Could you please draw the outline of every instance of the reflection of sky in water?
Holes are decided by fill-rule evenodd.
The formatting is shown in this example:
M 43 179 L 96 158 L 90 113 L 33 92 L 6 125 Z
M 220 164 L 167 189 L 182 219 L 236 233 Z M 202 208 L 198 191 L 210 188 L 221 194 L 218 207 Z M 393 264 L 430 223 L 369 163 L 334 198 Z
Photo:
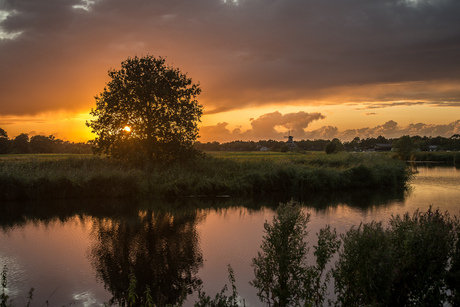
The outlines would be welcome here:
M 74 217 L 68 222 L 53 221 L 46 224 L 40 223 L 31 223 L 26 226 L 9 230 L 5 233 L 0 234 L 0 241 L 2 260 L 1 265 L 6 264 L 8 268 L 8 287 L 12 290 L 10 294 L 19 307 L 27 300 L 27 294 L 30 288 L 34 288 L 32 304 L 41 306 L 48 300 L 51 306 L 60 306 L 75 302 L 75 306 L 94 306 L 95 300 L 109 301 L 110 295 L 106 293 L 102 286 L 96 283 L 93 271 L 86 257 L 86 251 L 89 244 L 89 235 L 90 227 L 87 220 Z
M 42 305 L 47 299 L 51 306 L 60 306 L 75 302 L 75 306 L 93 306 L 108 302 L 111 296 L 96 279 L 96 275 L 88 259 L 88 251 L 93 239 L 90 235 L 94 221 L 91 217 L 72 217 L 66 222 L 57 221 L 29 223 L 22 227 L 14 227 L 0 233 L 0 265 L 6 264 L 8 268 L 9 293 L 19 306 L 24 305 L 27 300 L 27 293 L 31 287 L 35 287 L 33 305 Z M 228 280 L 227 265 L 230 264 L 234 270 L 239 294 L 246 300 L 246 306 L 260 306 L 255 289 L 247 283 L 253 278 L 253 270 L 250 264 L 259 249 L 263 233 L 263 223 L 267 220 L 271 221 L 275 212 L 270 209 L 253 210 L 240 207 L 226 209 L 205 209 L 201 211 L 197 230 L 204 261 L 198 275 L 203 281 L 205 292 L 211 296 L 220 291 L 225 284 L 229 284 Z M 304 208 L 311 216 L 309 227 L 310 235 L 308 239 L 312 254 L 316 233 L 327 224 L 337 228 L 339 232 L 344 232 L 353 225 L 374 220 L 387 222 L 392 214 L 412 213 L 418 208 L 425 212 L 430 204 L 458 215 L 460 211 L 460 171 L 452 168 L 441 168 L 420 168 L 412 183 L 412 189 L 404 200 L 395 200 L 382 204 L 365 207 L 351 206 L 341 203 L 322 209 Z M 192 306 L 196 296 L 190 296 L 188 306 Z
M 234 270 L 239 294 L 246 299 L 246 306 L 260 306 L 255 289 L 247 284 L 253 277 L 253 270 L 251 266 L 251 259 L 257 254 L 263 234 L 263 224 L 265 220 L 271 221 L 274 214 L 272 210 L 250 211 L 246 209 L 231 209 L 220 212 L 211 211 L 207 214 L 205 222 L 200 226 L 201 244 L 205 264 L 199 275 L 203 278 L 206 293 L 218 293 L 224 284 L 228 283 L 226 266 L 230 263 Z M 416 210 L 426 211 L 430 205 L 443 211 L 447 210 L 452 214 L 460 215 L 460 171 L 455 168 L 419 168 L 419 172 L 411 184 L 411 189 L 404 200 L 394 200 L 382 205 L 372 205 L 366 208 L 354 207 L 343 204 L 323 209 L 317 209 L 306 206 L 305 211 L 312 215 L 308 226 L 309 234 L 308 240 L 311 254 L 316 243 L 316 233 L 328 223 L 342 233 L 354 225 L 358 226 L 361 222 L 382 221 L 385 226 L 392 214 L 412 213 Z

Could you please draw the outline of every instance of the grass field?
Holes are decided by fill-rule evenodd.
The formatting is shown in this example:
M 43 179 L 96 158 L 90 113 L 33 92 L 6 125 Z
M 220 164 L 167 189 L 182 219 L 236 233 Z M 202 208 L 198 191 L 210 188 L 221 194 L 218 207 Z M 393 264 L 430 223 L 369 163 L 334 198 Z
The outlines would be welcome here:
M 410 176 L 404 164 L 385 155 L 366 153 L 327 155 L 323 153 L 280 153 L 221 152 L 209 153 L 204 157 L 190 162 L 168 166 L 153 166 L 148 170 L 132 167 L 100 156 L 84 155 L 16 155 L 0 156 L 0 199 L 21 199 L 86 198 L 102 197 L 107 198 L 154 198 L 199 195 L 255 196 L 276 193 L 291 195 L 334 190 L 381 188 L 391 189 L 404 187 Z
M 8 154 L 6 155 L 0 155 L 0 162 L 24 161 L 37 161 L 54 160 L 58 160 L 72 158 L 89 158 L 94 156 L 91 154 Z
M 289 152 L 264 152 L 260 151 L 252 152 L 239 152 L 217 151 L 212 152 L 206 152 L 206 153 L 215 157 L 222 158 L 226 158 L 243 160 L 248 159 L 273 159 L 275 160 L 288 158 L 289 159 L 296 157 L 303 157 L 317 155 L 322 155 L 325 153 L 321 152 L 313 151 L 305 153 Z

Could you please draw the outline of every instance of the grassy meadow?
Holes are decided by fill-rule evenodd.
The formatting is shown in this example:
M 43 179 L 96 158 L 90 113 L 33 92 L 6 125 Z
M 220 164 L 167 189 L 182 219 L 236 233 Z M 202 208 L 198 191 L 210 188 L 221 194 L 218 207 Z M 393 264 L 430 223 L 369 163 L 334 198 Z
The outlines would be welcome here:
M 389 189 L 404 188 L 410 176 L 404 163 L 377 153 L 344 153 L 333 155 L 320 153 L 226 152 L 210 153 L 193 161 L 167 166 L 152 166 L 148 169 L 136 168 L 101 156 L 85 155 L 10 155 L 0 156 L 0 200 L 27 199 L 100 198 L 139 198 L 143 199 L 184 196 L 257 196 L 278 193 L 292 196 L 322 191 L 378 188 Z

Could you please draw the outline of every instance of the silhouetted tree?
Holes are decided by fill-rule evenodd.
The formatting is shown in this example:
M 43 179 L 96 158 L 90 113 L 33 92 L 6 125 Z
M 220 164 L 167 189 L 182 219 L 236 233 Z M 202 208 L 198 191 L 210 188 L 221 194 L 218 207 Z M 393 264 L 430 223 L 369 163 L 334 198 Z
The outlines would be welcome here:
M 396 152 L 399 159 L 404 160 L 409 160 L 411 156 L 416 149 L 418 149 L 417 146 L 414 141 L 409 135 L 405 135 L 400 138 L 393 143 L 393 147 Z
M 15 137 L 11 142 L 12 150 L 13 153 L 30 153 L 30 149 L 29 138 L 28 134 L 24 133 L 22 133 Z
M 202 143 L 198 141 L 199 142 L 196 142 L 194 146 L 197 150 L 208 151 L 220 151 L 221 149 L 221 145 L 220 143 L 215 141 L 213 142 Z
M 115 158 L 131 160 L 139 158 L 166 162 L 177 159 L 190 157 L 195 152 L 193 145 L 198 135 L 198 123 L 202 114 L 202 107 L 195 99 L 201 92 L 199 85 L 192 83 L 191 79 L 177 69 L 165 65 L 165 59 L 148 56 L 129 58 L 122 62 L 119 70 L 111 69 L 108 74 L 111 78 L 103 92 L 96 96 L 96 108 L 89 113 L 97 118 L 86 123 L 98 135 L 94 141 L 96 152 L 107 154 Z M 129 127 L 129 132 L 124 128 Z
M 5 154 L 9 153 L 10 149 L 10 142 L 8 138 L 7 132 L 4 129 L 0 128 L 0 154 Z
M 35 153 L 52 153 L 54 152 L 55 142 L 55 137 L 52 135 L 48 136 L 40 135 L 36 135 L 30 138 L 30 147 L 32 152 Z
M 324 147 L 330 142 L 327 140 L 322 139 L 319 139 L 315 140 L 301 140 L 296 142 L 298 148 L 302 150 L 317 151 L 322 151 L 326 148 Z
M 332 141 L 325 146 L 325 152 L 328 154 L 332 154 L 344 151 L 344 147 L 342 143 L 339 139 L 335 138 Z
M 258 150 L 258 145 L 253 141 L 245 141 L 237 140 L 239 141 L 234 141 L 222 144 L 221 147 L 223 150 L 230 151 L 254 151 Z
M 359 137 L 355 137 L 353 140 L 347 143 L 346 142 L 345 148 L 346 146 L 347 150 L 354 151 L 362 149 L 360 143 L 361 141 Z
M 391 142 L 383 136 L 379 135 L 376 139 L 376 142 L 382 144 L 388 144 Z

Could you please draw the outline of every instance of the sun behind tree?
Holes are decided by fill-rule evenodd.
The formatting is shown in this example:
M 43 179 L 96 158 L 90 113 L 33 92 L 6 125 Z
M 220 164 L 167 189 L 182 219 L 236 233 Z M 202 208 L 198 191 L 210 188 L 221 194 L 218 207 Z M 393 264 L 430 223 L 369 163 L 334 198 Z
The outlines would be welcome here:
M 95 119 L 86 123 L 97 136 L 94 141 L 96 153 L 106 154 L 114 158 L 131 161 L 151 161 L 168 162 L 190 158 L 196 154 L 193 145 L 198 135 L 198 123 L 202 114 L 202 107 L 195 98 L 200 94 L 201 90 L 198 84 L 194 84 L 191 79 L 177 69 L 165 65 L 165 59 L 161 57 L 157 58 L 147 54 L 147 56 L 130 58 L 122 62 L 119 70 L 111 69 L 108 73 L 111 79 L 102 93 L 95 97 L 96 101 L 96 109 L 92 109 L 90 113 Z

